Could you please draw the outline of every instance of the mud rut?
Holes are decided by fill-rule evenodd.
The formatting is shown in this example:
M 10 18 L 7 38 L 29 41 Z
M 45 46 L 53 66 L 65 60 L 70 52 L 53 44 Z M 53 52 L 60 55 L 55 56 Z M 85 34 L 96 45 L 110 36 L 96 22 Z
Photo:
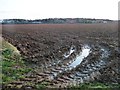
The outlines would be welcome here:
M 55 87 L 56 85 L 62 87 L 64 87 L 70 85 L 82 83 L 87 82 L 94 81 L 96 77 L 97 78 L 99 77 L 100 73 L 99 71 L 104 68 L 106 67 L 109 62 L 109 56 L 111 53 L 111 51 L 109 51 L 109 47 L 101 46 L 103 45 L 96 47 L 93 46 L 91 47 L 87 45 L 83 45 L 82 48 L 81 52 L 78 53 L 81 53 L 77 55 L 72 59 L 70 61 L 69 57 L 72 56 L 70 55 L 76 52 L 77 53 L 75 50 L 75 46 L 74 49 L 72 46 L 70 49 L 67 53 L 69 54 L 67 56 L 63 55 L 63 60 L 58 60 L 52 61 L 48 64 L 43 64 L 42 70 L 44 71 L 41 73 L 37 73 L 42 71 L 40 71 L 40 68 L 39 70 L 40 66 L 36 71 L 36 72 L 40 77 L 41 75 L 41 80 L 42 78 L 46 78 L 46 80 L 50 80 L 50 81 L 54 82 Z M 80 58 L 78 60 L 82 63 L 77 64 L 74 66 L 71 65 L 76 61 L 77 57 L 79 57 L 80 57 L 83 51 L 85 49 L 90 49 L 88 50 L 89 54 L 86 57 L 83 55 L 84 58 L 81 57 L 82 59 L 82 61 L 80 61 Z M 90 57 L 94 59 L 94 58 L 98 58 L 93 62 L 89 61 Z M 87 53 L 88 52 L 84 53 L 87 54 Z M 96 50 L 94 50 L 95 48 Z M 97 50 L 97 52 L 95 51 Z M 91 57 L 92 56 L 94 57 Z
M 112 54 L 112 52 L 115 52 L 114 48 L 111 47 L 106 44 L 96 45 L 86 44 L 80 45 L 82 47 L 78 49 L 77 51 L 76 46 L 72 45 L 68 48 L 68 51 L 64 52 L 61 56 L 61 58 L 57 58 L 54 60 L 52 59 L 46 62 L 39 63 L 39 66 L 34 65 L 36 64 L 31 65 L 32 68 L 35 68 L 35 71 L 33 72 L 28 73 L 28 74 L 25 79 L 22 79 L 18 82 L 13 83 L 16 84 L 23 84 L 27 82 L 37 83 L 41 83 L 45 81 L 50 83 L 49 84 L 48 87 L 58 87 L 56 88 L 62 87 L 66 87 L 70 85 L 76 85 L 82 83 L 98 81 L 103 81 L 100 79 L 103 72 L 103 74 L 105 73 L 104 70 L 111 67 L 111 62 L 113 65 L 114 63 L 114 62 L 112 63 L 111 58 L 111 57 L 115 57 Z M 115 68 L 116 73 L 118 73 L 117 68 Z M 118 55 L 118 51 L 116 51 L 117 53 Z M 109 78 L 108 76 L 107 78 Z M 103 76 L 104 78 L 104 75 Z
M 50 26 L 50 28 L 41 26 L 43 27 L 43 31 L 39 26 L 33 28 L 33 25 L 25 26 L 23 24 L 23 27 L 19 26 L 14 26 L 16 27 L 16 31 L 15 31 L 9 26 L 5 26 L 3 32 L 3 36 L 5 40 L 6 40 L 15 46 L 20 50 L 22 55 L 25 56 L 25 59 L 29 67 L 33 68 L 34 70 L 33 72 L 29 72 L 25 77 L 25 78 L 15 82 L 12 82 L 12 85 L 20 85 L 31 88 L 32 86 L 27 84 L 28 83 L 32 83 L 32 85 L 35 85 L 39 83 L 47 82 L 49 83 L 48 87 L 66 87 L 66 86 L 76 84 L 88 82 L 94 82 L 115 83 L 120 83 L 120 68 L 118 68 L 120 55 L 120 50 L 118 44 L 117 33 L 112 26 L 106 27 L 106 24 L 102 29 L 101 24 L 99 27 L 97 31 L 93 28 L 96 28 L 96 24 L 92 29 L 96 31 L 90 31 L 89 26 L 88 30 L 84 31 L 77 29 L 73 31 L 71 25 L 69 26 L 70 28 L 67 27 L 68 30 L 65 30 L 66 26 L 64 28 L 60 26 L 59 27 L 57 26 L 58 30 L 54 30 L 54 28 Z M 77 28 L 76 25 L 74 29 Z M 115 30 L 117 30 L 116 28 L 115 26 Z

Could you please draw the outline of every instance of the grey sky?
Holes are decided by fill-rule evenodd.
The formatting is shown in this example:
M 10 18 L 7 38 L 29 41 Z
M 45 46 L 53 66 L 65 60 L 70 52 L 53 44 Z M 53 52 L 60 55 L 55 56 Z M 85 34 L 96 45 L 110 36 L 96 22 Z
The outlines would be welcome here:
M 0 0 L 0 19 L 13 18 L 33 19 L 50 18 L 91 18 L 106 19 L 110 19 L 117 20 L 118 18 L 118 1 L 120 0 Z

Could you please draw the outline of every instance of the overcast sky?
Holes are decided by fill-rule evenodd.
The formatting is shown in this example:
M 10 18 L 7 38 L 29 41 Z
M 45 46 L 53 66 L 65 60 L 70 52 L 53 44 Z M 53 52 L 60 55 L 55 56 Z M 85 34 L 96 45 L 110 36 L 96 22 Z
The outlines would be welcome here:
M 35 19 L 52 18 L 89 18 L 108 19 L 117 20 L 118 18 L 118 1 L 120 1 L 120 0 L 0 0 L 0 19 L 10 19 L 14 18 L 23 19 Z

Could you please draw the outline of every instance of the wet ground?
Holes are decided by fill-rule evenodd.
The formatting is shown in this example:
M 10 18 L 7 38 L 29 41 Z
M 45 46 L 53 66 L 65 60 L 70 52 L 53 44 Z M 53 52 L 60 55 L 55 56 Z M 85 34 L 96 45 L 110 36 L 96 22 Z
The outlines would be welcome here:
M 33 68 L 35 71 L 30 73 L 26 75 L 26 79 L 20 81 L 24 83 L 28 81 L 34 83 L 41 83 L 44 81 L 46 81 L 50 83 L 49 87 L 65 87 L 72 84 L 76 84 L 89 82 L 93 82 L 114 83 L 120 83 L 119 70 L 119 61 L 118 61 L 120 54 L 120 52 L 118 44 L 118 36 L 117 25 L 116 23 L 113 23 L 109 24 L 71 24 L 63 25 L 59 24 L 53 25 L 54 24 L 38 25 L 4 25 L 3 28 L 3 35 L 4 39 L 8 41 L 18 48 L 18 49 L 21 53 L 29 67 Z

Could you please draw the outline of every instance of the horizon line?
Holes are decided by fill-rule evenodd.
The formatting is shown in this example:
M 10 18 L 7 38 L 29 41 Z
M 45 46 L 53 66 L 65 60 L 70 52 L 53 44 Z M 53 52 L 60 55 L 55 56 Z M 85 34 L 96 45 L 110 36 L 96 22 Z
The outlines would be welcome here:
M 103 20 L 107 20 L 118 21 L 120 19 L 115 20 L 117 19 L 113 20 L 115 19 L 111 19 L 105 18 L 107 19 L 103 18 L 104 19 L 98 18 L 77 18 L 79 17 L 71 18 L 67 17 L 69 18 L 58 18 L 54 17 L 56 18 L 38 18 L 34 19 L 22 18 L 8 18 L 0 19 L 0 20 L 11 19 L 18 19 L 31 20 L 37 20 L 50 19 L 90 19 Z

